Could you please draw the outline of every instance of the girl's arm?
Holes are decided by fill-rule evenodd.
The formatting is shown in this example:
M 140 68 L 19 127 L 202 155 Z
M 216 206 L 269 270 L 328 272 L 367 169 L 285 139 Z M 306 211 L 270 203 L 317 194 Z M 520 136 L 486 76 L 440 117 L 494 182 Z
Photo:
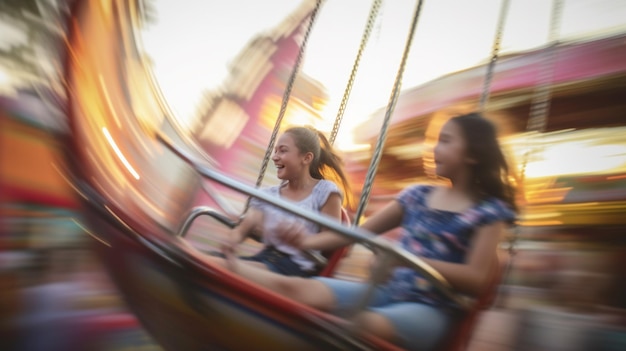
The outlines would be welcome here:
M 396 227 L 400 224 L 403 213 L 403 209 L 397 201 L 393 201 L 371 217 L 360 227 L 375 234 L 380 234 Z M 326 230 L 315 235 L 307 236 L 301 236 L 295 240 L 301 240 L 298 246 L 302 249 L 323 250 L 331 250 L 351 243 L 353 240 L 340 235 L 328 230 Z
M 404 211 L 402 207 L 397 200 L 392 201 L 375 214 L 372 215 L 364 224 L 360 226 L 361 228 L 376 234 L 381 234 L 397 227 L 401 224 Z
M 238 244 L 244 241 L 253 231 L 253 230 L 263 222 L 263 216 L 262 212 L 257 210 L 253 208 L 249 208 L 241 222 L 235 227 L 230 230 L 228 236 L 232 244 Z
M 497 246 L 501 236 L 505 228 L 504 222 L 500 221 L 478 228 L 470 245 L 469 251 L 466 257 L 466 262 L 462 264 L 453 263 L 425 258 L 422 259 L 443 275 L 448 281 L 457 291 L 475 296 L 480 295 L 487 286 L 489 277 L 492 270 L 492 265 L 496 264 Z

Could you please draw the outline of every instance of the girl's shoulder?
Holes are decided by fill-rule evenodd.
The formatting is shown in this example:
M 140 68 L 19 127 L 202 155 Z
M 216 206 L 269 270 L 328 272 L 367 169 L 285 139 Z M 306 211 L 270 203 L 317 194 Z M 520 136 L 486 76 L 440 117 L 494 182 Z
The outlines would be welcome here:
M 417 203 L 423 203 L 425 197 L 431 192 L 435 189 L 436 185 L 424 184 L 417 184 L 408 187 L 404 189 L 400 192 L 396 198 L 403 206 L 406 206 Z
M 481 215 L 483 224 L 488 224 L 497 221 L 503 221 L 509 224 L 513 224 L 516 218 L 516 214 L 503 200 L 493 197 L 491 197 L 486 199 L 479 203 L 476 209 Z
M 313 189 L 314 193 L 315 192 L 325 193 L 340 192 L 340 190 L 338 186 L 334 182 L 324 179 L 320 179 Z
M 427 184 L 416 184 L 408 187 L 404 189 L 399 193 L 399 197 L 407 196 L 420 197 L 421 197 L 433 191 L 436 187 L 435 185 Z
M 312 190 L 312 196 L 316 199 L 319 204 L 325 203 L 331 194 L 335 193 L 339 194 L 343 200 L 343 195 L 341 191 L 337 185 L 333 182 L 325 179 L 320 179 Z

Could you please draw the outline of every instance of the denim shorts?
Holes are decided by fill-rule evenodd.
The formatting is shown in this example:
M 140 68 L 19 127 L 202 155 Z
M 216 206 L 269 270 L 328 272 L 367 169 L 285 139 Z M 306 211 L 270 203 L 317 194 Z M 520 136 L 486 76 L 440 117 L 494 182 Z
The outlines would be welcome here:
M 314 271 L 304 271 L 299 265 L 293 261 L 289 255 L 278 250 L 272 246 L 268 246 L 263 248 L 260 252 L 252 256 L 240 257 L 242 260 L 246 260 L 258 262 L 265 264 L 270 271 L 284 275 L 290 276 L 309 277 L 317 273 Z
M 445 338 L 446 334 L 456 320 L 455 314 L 449 310 L 417 302 L 403 301 L 393 301 L 384 285 L 375 289 L 366 310 L 385 316 L 393 325 L 401 345 L 408 350 L 435 350 Z M 361 300 L 369 286 L 369 283 L 355 282 L 323 277 L 315 277 L 331 289 L 335 298 L 335 305 L 333 313 L 343 317 L 348 316 L 358 308 Z

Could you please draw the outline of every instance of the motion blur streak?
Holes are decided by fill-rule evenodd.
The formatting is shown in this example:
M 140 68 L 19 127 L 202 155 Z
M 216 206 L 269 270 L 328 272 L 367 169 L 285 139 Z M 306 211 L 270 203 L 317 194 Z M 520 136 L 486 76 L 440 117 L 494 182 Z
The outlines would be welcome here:
M 121 244 L 106 235 L 108 227 L 91 225 L 81 204 L 88 203 L 93 194 L 81 193 L 82 183 L 71 177 L 77 173 L 99 193 L 102 207 L 121 223 L 140 223 L 151 231 L 167 235 L 175 232 L 188 208 L 197 204 L 213 206 L 236 217 L 246 200 L 240 195 L 201 181 L 198 176 L 153 138 L 161 132 L 229 176 L 252 184 L 256 177 L 313 2 L 304 1 L 268 31 L 257 34 L 233 57 L 223 86 L 206 93 L 188 129 L 181 128 L 150 70 L 151 56 L 141 48 L 137 30 L 173 13 L 158 13 L 154 1 L 13 0 L 0 2 L 0 291 L 0 350 L 161 350 L 155 339 L 185 343 L 194 335 L 251 347 L 279 348 L 272 340 L 305 343 L 275 325 L 287 325 L 285 314 L 272 315 L 278 322 L 264 330 L 265 319 L 257 316 L 242 330 L 240 306 L 257 301 L 240 301 L 218 310 L 226 316 L 214 322 L 231 327 L 230 334 L 203 327 L 207 311 L 191 308 L 189 302 L 206 303 L 211 297 L 181 293 L 180 280 L 190 288 L 207 282 L 184 280 L 200 266 L 201 258 L 185 269 L 161 269 L 140 253 L 123 254 L 115 251 Z M 505 148 L 519 173 L 524 172 L 523 207 L 518 226 L 506 236 L 515 242 L 511 267 L 495 306 L 485 313 L 470 345 L 470 350 L 625 350 L 626 342 L 626 137 L 626 33 L 597 31 L 559 44 L 546 133 L 539 135 L 525 131 L 543 47 L 503 55 L 496 68 L 487 116 L 499 125 Z M 430 121 L 442 122 L 455 113 L 475 109 L 486 66 L 479 65 L 456 71 L 423 84 L 407 87 L 399 98 L 367 214 L 379 208 L 409 183 L 432 181 L 432 147 L 437 129 L 425 130 Z M 284 124 L 321 124 L 323 106 L 332 98 L 327 87 L 315 77 L 301 74 L 296 81 Z M 364 147 L 343 151 L 357 197 L 378 134 L 383 112 L 377 109 L 355 126 L 355 142 Z M 224 228 L 207 220 L 192 227 L 186 244 L 201 251 L 219 246 Z M 339 269 L 338 276 L 358 280 L 366 276 L 370 252 L 357 245 Z M 626 18 L 624 1 L 571 1 L 565 1 L 565 8 L 606 7 L 606 11 Z M 95 245 L 124 273 L 115 283 L 93 251 Z M 226 28 L 223 33 L 175 33 L 180 41 L 211 34 L 230 38 Z M 141 298 L 122 300 L 119 287 L 142 293 Z M 143 326 L 128 308 L 130 302 L 143 311 Z M 164 328 L 162 335 L 148 335 L 144 325 Z M 181 52 L 173 65 L 183 65 L 193 54 Z M 460 28 L 443 15 L 437 19 L 446 28 Z M 357 26 L 345 14 L 341 26 Z M 266 183 L 278 182 L 270 168 Z M 578 14 L 577 22 L 586 23 L 586 13 Z M 256 243 L 246 243 L 244 250 L 254 250 Z M 183 14 L 186 9 L 184 2 L 175 3 Z M 154 245 L 159 251 L 180 249 Z M 327 57 L 336 54 L 329 45 Z M 68 154 L 68 144 L 77 152 Z M 180 318 L 193 323 L 175 323 Z M 175 88 L 186 93 L 186 85 Z

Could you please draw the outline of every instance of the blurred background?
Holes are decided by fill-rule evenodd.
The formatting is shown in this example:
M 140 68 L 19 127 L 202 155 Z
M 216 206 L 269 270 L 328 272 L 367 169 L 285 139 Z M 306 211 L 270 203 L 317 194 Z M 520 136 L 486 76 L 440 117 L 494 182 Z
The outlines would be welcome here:
M 509 1 L 485 115 L 499 126 L 503 146 L 520 176 L 523 193 L 521 219 L 502 245 L 511 262 L 494 307 L 483 315 L 470 346 L 471 350 L 622 350 L 626 348 L 626 289 L 623 268 L 626 262 L 626 40 L 626 2 L 619 0 L 562 0 L 557 31 L 551 34 L 553 3 L 541 0 Z M 1 0 L 0 11 L 0 350 L 97 350 L 160 349 L 134 319 L 102 265 L 88 248 L 95 239 L 82 224 L 80 200 L 64 174 L 66 158 L 64 144 L 70 134 L 65 79 L 67 36 L 74 0 Z M 130 0 L 137 12 L 131 25 L 141 70 L 129 72 L 143 76 L 116 76 L 132 96 L 140 84 L 149 84 L 159 98 L 157 107 L 131 110 L 135 115 L 120 114 L 121 118 L 138 118 L 141 124 L 157 124 L 153 111 L 164 111 L 181 131 L 202 149 L 216 168 L 235 179 L 254 186 L 303 40 L 315 1 L 222 1 Z M 309 35 L 281 125 L 310 124 L 329 134 L 337 117 L 359 48 L 362 56 L 335 145 L 342 153 L 358 199 L 386 113 L 416 1 L 395 0 L 382 3 L 365 46 L 361 41 L 371 4 L 367 1 L 324 1 Z M 450 116 L 477 108 L 489 67 L 502 0 L 441 0 L 424 2 L 386 140 L 365 217 L 410 183 L 432 181 L 429 151 L 437 125 Z M 210 203 L 231 216 L 244 210 L 245 197 L 208 182 L 188 186 L 197 192 L 189 205 Z M 357 247 L 340 266 L 338 275 L 349 279 L 363 276 L 367 252 Z M 199 220 L 187 238 L 197 248 L 212 246 L 211 224 Z M 540 133 L 528 127 L 541 92 L 548 93 Z M 113 134 L 122 150 L 133 150 L 133 134 L 118 131 Z M 104 17 L 125 1 L 101 1 L 96 11 Z M 164 171 L 166 162 L 141 166 L 142 176 Z M 275 170 L 270 165 L 262 185 L 276 185 Z M 106 38 L 83 44 L 107 50 Z M 164 216 L 157 222 L 174 223 L 177 219 Z M 139 194 L 149 196 L 152 188 L 141 188 Z

